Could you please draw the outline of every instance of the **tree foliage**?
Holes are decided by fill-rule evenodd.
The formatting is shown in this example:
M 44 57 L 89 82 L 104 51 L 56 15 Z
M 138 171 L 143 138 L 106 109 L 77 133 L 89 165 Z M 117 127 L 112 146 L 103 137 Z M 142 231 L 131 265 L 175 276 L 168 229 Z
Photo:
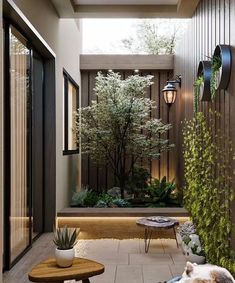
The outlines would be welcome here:
M 210 111 L 210 118 L 208 124 L 206 117 L 200 112 L 195 113 L 195 117 L 191 120 L 185 121 L 183 133 L 184 141 L 185 180 L 184 199 L 186 207 L 191 214 L 198 233 L 203 244 L 208 262 L 228 268 L 231 272 L 235 273 L 235 264 L 233 260 L 233 256 L 230 249 L 230 240 L 232 228 L 230 206 L 233 199 L 233 185 L 234 173 L 231 165 L 234 154 L 233 146 L 228 137 L 223 134 L 218 130 L 214 133 L 215 123 L 219 124 L 220 114 Z
M 145 20 L 138 24 L 136 30 L 136 34 L 127 38 L 122 40 L 123 46 L 129 51 L 134 54 L 156 54 L 154 55 L 161 54 L 174 54 L 175 50 L 176 42 L 182 32 L 183 25 L 179 23 L 172 24 L 171 20 L 163 20 L 156 22 Z M 164 30 L 164 33 L 161 31 Z
M 98 100 L 92 102 L 91 106 L 80 109 L 78 114 L 79 118 L 79 122 L 77 128 L 77 139 L 81 139 L 82 153 L 89 153 L 92 159 L 97 163 L 106 164 L 112 169 L 121 189 L 122 197 L 124 197 L 124 189 L 129 176 L 135 164 L 139 162 L 142 158 L 154 159 L 159 158 L 162 152 L 172 147 L 169 143 L 163 136 L 171 127 L 171 125 L 162 123 L 160 119 L 151 118 L 151 109 L 155 108 L 155 102 L 145 97 L 146 88 L 152 84 L 152 76 L 138 76 L 140 75 L 131 76 L 122 81 L 120 74 L 112 72 L 105 76 L 100 72 L 96 78 L 95 92 Z

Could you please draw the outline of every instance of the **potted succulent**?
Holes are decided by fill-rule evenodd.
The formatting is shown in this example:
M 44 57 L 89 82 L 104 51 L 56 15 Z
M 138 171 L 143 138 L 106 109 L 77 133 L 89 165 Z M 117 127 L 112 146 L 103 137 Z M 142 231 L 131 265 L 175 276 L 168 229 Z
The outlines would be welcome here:
M 184 249 L 186 256 L 187 260 L 193 263 L 202 264 L 205 262 L 205 254 L 200 242 L 199 237 L 197 234 L 190 234 L 192 235 L 186 236 L 183 239 L 182 245 Z
M 59 267 L 68 267 L 72 265 L 74 259 L 75 253 L 74 246 L 76 246 L 78 233 L 76 229 L 68 229 L 66 225 L 64 228 L 57 228 L 54 233 L 54 239 L 53 241 L 56 246 L 55 253 L 56 262 Z

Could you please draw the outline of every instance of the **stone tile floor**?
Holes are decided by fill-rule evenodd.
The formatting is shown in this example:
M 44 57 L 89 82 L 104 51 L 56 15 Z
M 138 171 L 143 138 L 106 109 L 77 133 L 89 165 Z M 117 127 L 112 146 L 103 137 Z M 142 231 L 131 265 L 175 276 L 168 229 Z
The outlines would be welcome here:
M 152 240 L 148 255 L 144 251 L 144 239 L 121 240 L 111 239 L 101 239 L 99 240 L 79 240 L 76 249 L 76 255 L 99 261 L 105 265 L 105 274 L 91 278 L 91 283 L 154 283 L 163 282 L 175 276 L 182 274 L 185 264 L 185 258 L 182 253 L 180 248 L 177 248 L 175 240 L 169 239 L 164 239 Z M 54 248 L 52 241 L 52 234 L 44 234 L 34 244 L 32 249 L 13 267 L 11 271 L 4 274 L 4 283 L 28 283 L 27 274 L 35 264 L 49 256 L 53 256 Z M 69 283 L 73 281 L 67 281 Z

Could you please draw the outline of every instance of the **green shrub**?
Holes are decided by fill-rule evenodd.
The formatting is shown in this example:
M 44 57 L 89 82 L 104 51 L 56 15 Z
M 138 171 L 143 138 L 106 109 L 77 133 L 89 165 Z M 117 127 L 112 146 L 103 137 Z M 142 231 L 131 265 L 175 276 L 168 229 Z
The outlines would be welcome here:
M 84 200 L 86 199 L 88 192 L 89 191 L 87 187 L 85 187 L 81 189 L 81 191 L 77 192 L 75 192 L 73 193 L 71 205 L 73 206 L 82 207 L 84 206 Z
M 129 202 L 123 199 L 119 198 L 115 199 L 112 201 L 112 205 L 113 204 L 119 207 L 126 207 L 130 206 Z
M 186 207 L 190 213 L 205 251 L 206 257 L 210 263 L 220 265 L 228 269 L 234 274 L 235 272 L 235 263 L 232 259 L 232 255 L 230 247 L 230 240 L 232 228 L 230 206 L 233 199 L 233 184 L 234 172 L 232 168 L 232 160 L 234 156 L 234 152 L 232 144 L 228 137 L 223 135 L 220 131 L 213 133 L 215 127 L 215 123 L 219 123 L 220 116 L 217 113 L 210 111 L 209 123 L 201 111 L 196 113 L 194 119 L 184 122 L 183 138 L 184 136 L 184 156 L 185 170 L 184 174 L 185 178 L 184 199 Z
M 106 206 L 110 206 L 113 201 L 113 197 L 112 197 L 109 195 L 105 193 L 103 193 L 99 195 L 99 201 L 102 201 L 108 205 Z
M 99 199 L 99 197 L 97 193 L 95 191 L 89 190 L 87 193 L 87 194 L 84 200 L 84 206 L 88 207 L 92 207 L 95 206 Z
M 177 200 L 176 194 L 174 194 L 174 193 L 176 189 L 176 184 L 173 182 L 168 182 L 165 176 L 160 180 L 158 179 L 153 179 L 150 183 L 147 190 L 147 195 L 148 195 L 153 206 L 158 204 L 158 206 L 165 206 L 166 204 L 170 204 L 174 203 L 174 204 L 178 203 Z
M 102 200 L 98 200 L 97 205 L 96 203 L 95 207 L 100 208 L 106 208 L 109 206 L 106 204 L 107 203 Z

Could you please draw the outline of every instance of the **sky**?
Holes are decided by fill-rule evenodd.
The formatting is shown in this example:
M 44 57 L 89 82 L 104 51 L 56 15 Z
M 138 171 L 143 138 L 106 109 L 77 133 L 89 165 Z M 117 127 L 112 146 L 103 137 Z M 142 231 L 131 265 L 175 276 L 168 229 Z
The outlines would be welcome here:
M 83 42 L 82 53 L 85 54 L 93 53 L 114 54 L 124 54 L 129 52 L 122 47 L 121 40 L 135 34 L 136 29 L 136 25 L 142 20 L 139 19 L 82 19 L 82 28 Z M 186 28 L 188 21 L 186 20 L 177 20 L 171 19 L 172 25 L 168 28 L 173 28 L 174 24 L 178 24 L 180 21 L 185 28 Z M 164 30 L 160 30 L 159 33 L 164 33 Z M 156 22 L 160 21 L 159 20 L 150 20 Z

